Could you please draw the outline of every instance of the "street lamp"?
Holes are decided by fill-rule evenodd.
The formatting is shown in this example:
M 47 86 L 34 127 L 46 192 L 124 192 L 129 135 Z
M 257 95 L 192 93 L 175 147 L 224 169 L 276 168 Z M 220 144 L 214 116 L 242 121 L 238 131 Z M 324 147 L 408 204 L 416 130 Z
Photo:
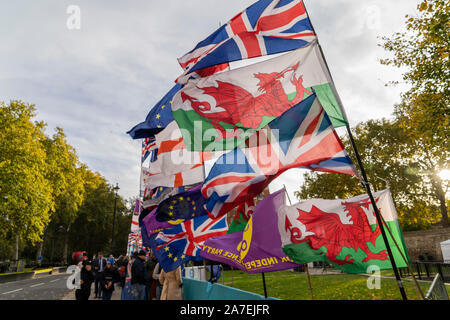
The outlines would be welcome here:
M 119 187 L 117 182 L 116 185 L 113 189 L 115 191 L 114 208 L 113 222 L 112 229 L 111 247 L 111 255 L 113 251 L 114 236 L 115 222 L 116 213 L 117 203 L 117 198 Z

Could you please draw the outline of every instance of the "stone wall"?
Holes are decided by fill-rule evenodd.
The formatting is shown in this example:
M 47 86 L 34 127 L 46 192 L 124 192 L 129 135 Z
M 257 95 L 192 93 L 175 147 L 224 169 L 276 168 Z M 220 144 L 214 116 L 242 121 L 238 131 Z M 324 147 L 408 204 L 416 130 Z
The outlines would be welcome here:
M 440 244 L 440 242 L 450 239 L 450 228 L 435 227 L 435 228 L 430 230 L 416 231 L 403 232 L 405 242 L 410 258 L 412 262 L 419 260 L 419 256 L 421 256 L 428 260 L 441 261 L 443 260 Z

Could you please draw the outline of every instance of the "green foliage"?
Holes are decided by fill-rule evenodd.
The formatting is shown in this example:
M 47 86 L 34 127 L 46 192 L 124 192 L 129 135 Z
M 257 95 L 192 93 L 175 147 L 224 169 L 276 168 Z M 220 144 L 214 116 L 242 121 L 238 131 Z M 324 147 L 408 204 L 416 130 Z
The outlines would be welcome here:
M 450 0 L 424 0 L 418 7 L 418 16 L 407 16 L 406 27 L 408 32 L 396 33 L 390 38 L 384 37 L 382 46 L 394 56 L 380 61 L 384 64 L 407 69 L 402 78 L 407 84 L 411 85 L 411 89 L 402 95 L 402 102 L 395 107 L 395 115 L 399 125 L 404 131 L 415 143 L 414 148 L 416 148 L 415 159 L 424 178 L 428 180 L 433 190 L 435 201 L 439 203 L 443 223 L 448 224 L 446 197 L 445 190 L 448 186 L 439 178 L 438 174 L 441 170 L 449 168 L 450 164 L 450 100 L 449 84 L 450 80 L 450 19 Z
M 34 243 L 40 240 L 45 225 L 49 222 L 52 199 L 51 195 L 52 191 L 51 183 L 46 179 L 45 174 L 49 169 L 45 150 L 42 143 L 45 138 L 43 131 L 45 126 L 42 122 L 31 122 L 35 114 L 34 106 L 18 101 L 12 101 L 8 104 L 0 102 L 0 237 L 10 239 L 19 234 L 21 239 Z
M 433 198 L 429 182 L 418 173 L 420 169 L 419 163 L 415 159 L 414 140 L 410 138 L 396 122 L 384 119 L 379 120 L 372 120 L 359 124 L 353 130 L 353 135 L 365 169 L 374 190 L 383 190 L 389 185 L 397 210 L 400 222 L 404 229 L 423 229 L 438 221 L 438 210 L 437 205 Z M 305 182 L 296 195 L 298 199 L 319 198 L 347 198 L 365 193 L 365 190 L 357 179 L 347 175 L 310 172 L 305 175 Z M 348 137 L 344 137 L 343 142 L 351 157 L 353 162 L 357 164 Z
M 36 112 L 35 106 L 19 101 L 12 101 L 8 104 L 0 102 L 0 260 L 10 258 L 15 244 L 16 234 L 19 234 L 19 252 L 29 261 L 35 260 L 35 254 L 43 254 L 44 262 L 67 261 L 73 251 L 86 250 L 93 254 L 99 250 L 110 251 L 115 192 L 110 184 L 98 173 L 94 173 L 84 164 L 79 161 L 75 150 L 68 142 L 62 128 L 57 128 L 51 137 L 44 135 L 45 124 L 41 122 L 32 122 Z M 131 225 L 131 210 L 124 200 L 118 195 L 116 221 L 114 254 L 121 254 L 126 250 L 128 233 Z M 43 243 L 43 253 L 37 250 Z

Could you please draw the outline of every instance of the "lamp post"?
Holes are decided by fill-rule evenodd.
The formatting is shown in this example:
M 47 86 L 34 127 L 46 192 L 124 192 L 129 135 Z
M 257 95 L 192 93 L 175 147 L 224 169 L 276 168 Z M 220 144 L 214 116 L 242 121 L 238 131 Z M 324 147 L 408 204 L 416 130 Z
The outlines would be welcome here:
M 114 238 L 115 220 L 116 215 L 117 201 L 118 190 L 120 189 L 118 185 L 118 183 L 116 183 L 116 186 L 112 189 L 115 191 L 114 206 L 114 210 L 113 221 L 112 230 L 111 247 L 111 255 L 113 251 Z

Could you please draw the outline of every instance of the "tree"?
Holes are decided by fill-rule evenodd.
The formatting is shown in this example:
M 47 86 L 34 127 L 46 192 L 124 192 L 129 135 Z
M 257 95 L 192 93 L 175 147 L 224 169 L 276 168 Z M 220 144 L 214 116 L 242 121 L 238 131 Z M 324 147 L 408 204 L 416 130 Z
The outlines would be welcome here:
M 407 16 L 406 27 L 408 32 L 396 33 L 391 37 L 384 37 L 382 46 L 389 52 L 393 54 L 392 58 L 382 59 L 381 63 L 407 69 L 402 78 L 406 83 L 411 85 L 411 89 L 402 94 L 402 102 L 395 107 L 395 115 L 401 128 L 415 141 L 416 152 L 415 159 L 419 166 L 419 173 L 430 183 L 434 199 L 439 205 L 443 225 L 449 225 L 445 183 L 439 178 L 439 172 L 444 169 L 448 169 L 450 165 L 450 142 L 448 138 L 450 134 L 450 96 L 449 92 L 450 74 L 449 50 L 450 46 L 450 2 L 446 0 L 424 0 L 418 7 L 418 17 Z
M 98 251 L 109 252 L 110 248 L 115 194 L 113 186 L 109 184 L 104 177 L 85 168 L 85 189 L 86 191 L 85 198 L 79 209 L 77 217 L 74 222 L 71 229 L 70 246 L 74 251 L 79 250 L 84 250 L 91 254 L 96 254 Z M 114 255 L 123 254 L 126 247 L 128 235 L 131 223 L 131 214 L 124 201 L 119 195 L 117 201 L 117 209 L 115 235 Z
M 395 121 L 380 119 L 358 124 L 353 130 L 354 139 L 359 151 L 363 164 L 372 185 L 375 190 L 383 190 L 389 185 L 393 198 L 396 204 L 400 222 L 405 229 L 420 229 L 428 227 L 432 223 L 437 221 L 437 208 L 430 194 L 430 185 L 417 173 L 420 168 L 418 163 L 414 161 L 414 154 L 413 141 Z M 296 196 L 300 199 L 306 199 L 314 197 L 332 199 L 336 197 L 341 198 L 347 198 L 365 193 L 364 189 L 358 179 L 347 175 L 312 172 L 305 174 L 305 182 Z M 348 137 L 344 137 L 343 142 L 347 150 L 352 150 Z M 354 154 L 350 152 L 350 156 L 355 164 Z
M 11 101 L 8 105 L 0 101 L 0 239 L 16 239 L 16 246 L 13 256 L 14 261 L 18 259 L 19 238 L 32 243 L 37 243 L 40 239 L 45 225 L 49 222 L 50 216 L 52 186 L 46 178 L 45 173 L 48 169 L 46 153 L 42 145 L 45 136 L 43 132 L 45 124 L 41 122 L 33 122 L 32 119 L 35 115 L 35 106 L 19 101 Z

